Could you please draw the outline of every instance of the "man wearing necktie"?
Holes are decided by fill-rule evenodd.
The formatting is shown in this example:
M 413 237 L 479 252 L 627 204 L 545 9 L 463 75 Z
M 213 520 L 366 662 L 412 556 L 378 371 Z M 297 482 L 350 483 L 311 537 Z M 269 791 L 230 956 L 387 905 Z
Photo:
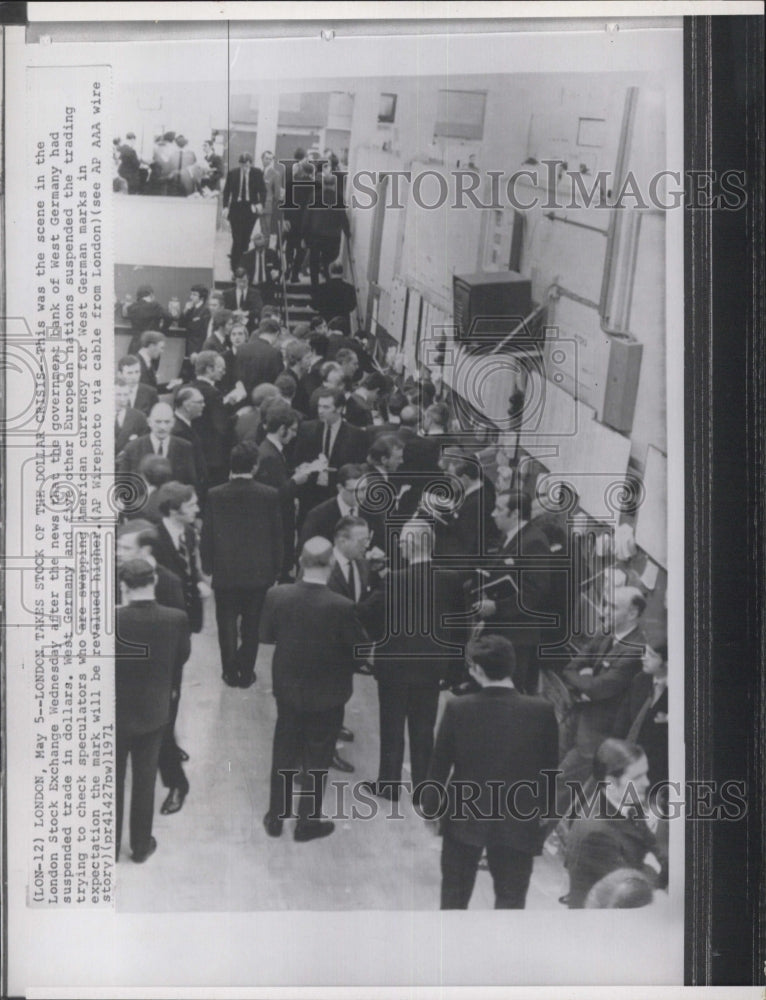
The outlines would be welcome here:
M 256 219 L 261 212 L 266 198 L 266 191 L 263 173 L 260 169 L 253 167 L 253 156 L 249 153 L 242 153 L 239 158 L 239 168 L 229 171 L 224 188 L 223 199 L 224 215 L 228 217 L 232 234 L 231 265 L 233 270 L 239 266 L 241 257 L 247 249 Z
M 639 622 L 647 603 L 640 590 L 634 587 L 617 587 L 612 595 L 605 598 L 602 613 L 604 624 L 611 627 L 609 632 L 592 639 L 582 653 L 563 668 L 562 679 L 572 694 L 577 721 L 575 743 L 560 762 L 561 784 L 557 801 L 559 813 L 568 813 L 572 795 L 568 782 L 585 784 L 591 776 L 593 756 L 600 744 L 613 733 L 617 714 L 636 674 L 640 672 L 645 641 Z
M 152 408 L 148 421 L 149 433 L 131 440 L 116 457 L 116 472 L 121 473 L 138 473 L 142 460 L 148 455 L 158 456 L 168 459 L 171 466 L 173 479 L 183 483 L 196 485 L 201 477 L 196 467 L 193 447 L 189 442 L 172 434 L 175 417 L 171 405 L 164 403 L 156 403 Z

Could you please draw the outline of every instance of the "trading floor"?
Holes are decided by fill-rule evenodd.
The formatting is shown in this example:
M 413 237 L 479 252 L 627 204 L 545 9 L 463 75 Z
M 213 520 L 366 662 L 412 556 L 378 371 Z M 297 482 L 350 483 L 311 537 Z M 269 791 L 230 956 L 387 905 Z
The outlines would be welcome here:
M 369 820 L 337 821 L 335 834 L 317 843 L 294 843 L 290 822 L 280 839 L 269 839 L 261 823 L 267 809 L 272 739 L 276 712 L 271 690 L 271 646 L 260 646 L 256 684 L 248 690 L 227 688 L 221 680 L 212 599 L 207 598 L 204 631 L 193 639 L 193 655 L 185 667 L 181 706 L 176 729 L 178 742 L 191 756 L 184 768 L 192 787 L 181 812 L 165 817 L 158 812 L 167 791 L 157 781 L 154 832 L 159 848 L 146 865 L 131 864 L 125 831 L 122 858 L 117 867 L 119 909 L 127 911 L 170 911 L 367 910 L 438 910 L 439 903 L 441 838 L 434 836 L 413 810 L 407 794 L 398 805 L 402 820 L 386 819 L 394 807 L 379 799 L 380 814 Z M 329 782 L 360 781 L 375 776 L 378 762 L 378 711 L 376 683 L 371 676 L 356 675 L 354 694 L 346 709 L 345 722 L 355 734 L 355 743 L 345 746 L 342 754 L 357 767 L 353 776 L 331 770 Z M 565 911 L 557 899 L 566 891 L 567 878 L 560 861 L 546 852 L 537 858 L 525 907 Z M 492 909 L 494 898 L 490 874 L 480 869 L 470 909 Z M 332 819 L 338 795 L 329 787 L 324 812 Z M 410 776 L 406 762 L 404 780 Z

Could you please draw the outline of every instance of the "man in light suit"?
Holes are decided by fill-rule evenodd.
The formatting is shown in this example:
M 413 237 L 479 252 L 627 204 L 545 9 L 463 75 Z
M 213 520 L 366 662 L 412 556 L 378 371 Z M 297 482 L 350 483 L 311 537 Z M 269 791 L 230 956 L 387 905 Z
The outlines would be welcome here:
M 131 756 L 132 786 L 130 817 L 130 843 L 133 862 L 143 863 L 157 848 L 152 832 L 154 789 L 161 743 L 169 718 L 173 671 L 176 664 L 188 659 L 190 648 L 188 623 L 185 614 L 178 609 L 160 606 L 155 599 L 155 575 L 153 567 L 144 559 L 126 561 L 119 571 L 126 606 L 118 607 L 116 613 L 117 644 L 115 665 L 116 711 L 116 856 L 119 860 L 124 806 L 124 789 L 128 756 Z
M 244 444 L 233 447 L 230 459 L 231 469 L 229 482 L 211 489 L 208 496 L 201 535 L 200 550 L 203 571 L 211 576 L 216 605 L 216 613 L 223 679 L 227 686 L 249 688 L 255 681 L 255 666 L 258 650 L 258 631 L 261 612 L 267 589 L 273 585 L 280 571 L 283 556 L 281 516 L 278 491 L 253 480 L 259 454 L 254 446 Z
M 167 458 L 171 465 L 174 479 L 189 484 L 196 485 L 199 477 L 195 466 L 192 446 L 186 441 L 170 434 L 175 419 L 173 411 L 169 404 L 157 403 L 152 409 L 148 422 L 149 433 L 128 443 L 122 452 L 117 456 L 116 467 L 118 472 L 138 472 L 142 460 L 146 455 L 155 454 Z
M 485 850 L 494 885 L 496 909 L 523 909 L 535 856 L 541 853 L 543 840 L 540 816 L 546 812 L 547 783 L 542 772 L 556 767 L 558 736 L 554 708 L 543 699 L 523 696 L 512 683 L 514 653 L 512 645 L 501 636 L 482 635 L 468 644 L 466 652 L 469 669 L 480 690 L 448 702 L 437 735 L 428 775 L 420 800 L 425 817 L 443 817 L 441 909 L 468 909 L 481 853 Z M 463 791 L 467 788 L 472 792 L 469 803 Z
M 239 156 L 239 167 L 232 170 L 227 174 L 223 195 L 223 217 L 228 217 L 232 233 L 232 247 L 230 257 L 233 272 L 239 267 L 241 255 L 247 250 L 256 219 L 261 214 L 266 198 L 266 189 L 262 170 L 253 167 L 253 155 L 246 152 Z
M 324 539 L 310 539 L 303 548 L 300 559 L 303 576 L 297 583 L 273 587 L 267 594 L 261 619 L 260 642 L 275 644 L 272 667 L 273 689 L 277 704 L 277 719 L 274 736 L 269 809 L 263 820 L 267 835 L 274 837 L 281 835 L 284 819 L 292 814 L 292 780 L 302 764 L 314 781 L 313 791 L 302 790 L 294 836 L 295 841 L 305 842 L 332 834 L 335 824 L 321 819 L 322 798 L 327 775 L 343 717 L 344 706 L 352 695 L 355 649 L 368 641 L 352 600 L 331 591 L 327 585 L 333 564 L 333 546 Z

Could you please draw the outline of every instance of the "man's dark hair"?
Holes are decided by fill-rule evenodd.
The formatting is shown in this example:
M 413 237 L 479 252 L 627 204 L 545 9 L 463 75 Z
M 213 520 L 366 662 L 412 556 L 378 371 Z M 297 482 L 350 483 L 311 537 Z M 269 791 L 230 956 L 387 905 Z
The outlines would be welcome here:
M 163 484 L 158 491 L 158 508 L 163 516 L 168 516 L 170 511 L 179 509 L 185 503 L 192 499 L 196 492 L 193 486 L 181 483 L 177 481 L 171 481 Z
M 400 416 L 403 410 L 408 404 L 406 396 L 398 389 L 392 392 L 388 400 L 388 411 L 391 416 Z
M 629 766 L 644 756 L 644 750 L 636 744 L 619 739 L 609 738 L 601 743 L 594 755 L 592 773 L 596 781 L 602 781 L 609 777 L 620 778 Z
M 333 400 L 333 404 L 336 410 L 342 410 L 345 403 L 345 397 L 343 391 L 326 387 L 320 387 L 317 391 L 317 402 L 324 398 L 330 398 Z
M 259 337 L 262 333 L 272 334 L 278 334 L 281 329 L 280 323 L 275 319 L 268 317 L 259 321 L 258 332 Z
M 248 443 L 241 443 L 234 446 L 231 451 L 230 458 L 230 472 L 236 474 L 247 474 L 252 473 L 257 466 L 258 462 L 258 453 L 257 448 Z
M 163 456 L 152 454 L 147 454 L 141 460 L 138 468 L 138 472 L 150 486 L 157 488 L 171 480 L 172 476 L 172 467 L 169 459 Z
M 200 284 L 196 284 L 191 287 L 191 291 L 196 293 L 202 298 L 203 302 L 207 301 L 209 291 L 206 286 Z
M 309 321 L 309 328 L 313 331 L 325 325 L 325 319 L 321 315 L 317 314 L 311 317 Z
M 512 643 L 504 637 L 499 635 L 480 635 L 468 643 L 466 650 L 467 657 L 480 666 L 490 680 L 501 680 L 508 677 L 513 678 L 516 671 L 516 660 L 515 653 Z
M 218 330 L 224 328 L 232 319 L 234 313 L 230 310 L 223 308 L 216 313 L 212 318 L 213 330 Z
M 365 475 L 365 467 L 358 464 L 348 463 L 341 466 L 338 471 L 337 480 L 337 484 L 342 487 L 348 482 L 352 480 L 359 480 Z
M 446 452 L 445 457 L 446 464 L 453 466 L 455 476 L 466 476 L 474 481 L 482 478 L 481 466 L 475 455 L 450 450 Z
M 262 421 L 268 434 L 275 434 L 283 427 L 291 427 L 299 423 L 301 415 L 283 398 L 277 397 L 266 405 L 262 414 Z
M 166 338 L 161 332 L 152 330 L 145 330 L 140 337 L 140 347 L 144 348 L 152 346 L 156 344 L 164 343 Z
M 194 363 L 194 369 L 197 376 L 203 375 L 208 369 L 215 368 L 217 358 L 220 356 L 218 352 L 213 350 L 202 350 L 197 356 Z
M 298 340 L 308 342 L 310 345 L 310 339 L 311 329 L 308 323 L 303 322 L 295 323 L 292 329 L 292 336 Z
M 119 570 L 119 579 L 130 590 L 136 590 L 154 584 L 156 580 L 155 572 L 153 567 L 147 560 L 140 558 L 129 560 L 122 565 Z
M 308 341 L 309 345 L 313 352 L 323 358 L 325 358 L 329 347 L 329 339 L 327 335 L 322 333 L 313 333 L 309 336 Z
M 292 375 L 284 372 L 276 377 L 274 384 L 280 393 L 286 400 L 291 402 L 295 395 L 296 391 L 296 382 Z
M 130 535 L 137 535 L 136 544 L 140 547 L 148 546 L 153 553 L 158 539 L 156 527 L 149 521 L 144 519 L 133 519 L 126 522 L 119 526 L 116 533 L 116 537 L 119 538 Z
M 367 522 L 361 517 L 351 515 L 347 515 L 339 519 L 334 528 L 333 535 L 335 541 L 341 536 L 348 537 L 353 529 L 360 527 L 368 528 Z
M 125 368 L 129 367 L 140 366 L 140 360 L 137 356 L 128 354 L 121 357 L 117 363 L 117 368 L 118 372 L 122 372 Z
M 369 460 L 374 464 L 378 464 L 383 459 L 388 459 L 396 448 L 403 450 L 403 442 L 394 434 L 382 434 L 375 439 L 369 448 L 368 455 Z

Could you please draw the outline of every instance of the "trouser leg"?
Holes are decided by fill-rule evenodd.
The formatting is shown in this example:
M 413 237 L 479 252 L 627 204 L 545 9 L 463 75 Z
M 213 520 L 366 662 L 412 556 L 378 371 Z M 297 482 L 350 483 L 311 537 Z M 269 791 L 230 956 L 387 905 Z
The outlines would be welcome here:
M 300 713 L 289 706 L 277 702 L 277 717 L 273 741 L 269 813 L 275 818 L 287 818 L 292 815 L 292 803 L 293 773 L 283 773 L 300 770 L 301 763 L 302 741 Z
M 461 843 L 445 834 L 443 838 L 441 861 L 442 882 L 441 889 L 441 909 L 467 909 L 474 888 L 477 870 L 483 847 Z
M 130 842 L 132 851 L 141 853 L 148 849 L 152 832 L 154 804 L 154 794 L 160 746 L 163 736 L 163 728 L 147 733 L 132 737 L 130 751 L 131 755 L 132 779 L 130 821 Z
M 433 749 L 434 730 L 437 719 L 439 691 L 438 687 L 417 687 L 413 686 L 408 689 L 407 709 L 410 750 L 410 758 L 413 789 L 426 779 L 431 756 Z
M 524 908 L 533 866 L 533 856 L 504 845 L 490 845 L 487 849 L 488 866 L 493 879 L 495 894 L 495 909 L 520 909 Z

